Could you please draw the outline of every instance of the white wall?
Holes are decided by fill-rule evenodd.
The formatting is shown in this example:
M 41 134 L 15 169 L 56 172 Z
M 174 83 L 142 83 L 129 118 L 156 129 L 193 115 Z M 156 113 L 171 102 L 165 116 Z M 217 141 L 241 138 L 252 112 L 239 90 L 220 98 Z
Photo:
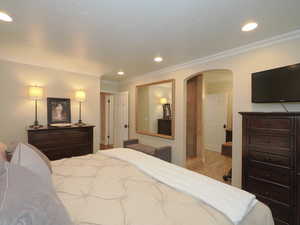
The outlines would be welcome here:
M 119 91 L 119 82 L 115 81 L 105 80 L 101 79 L 100 82 L 100 88 L 101 92 L 114 93 L 120 92 Z
M 216 56 L 215 59 L 209 58 L 201 62 L 194 62 L 189 65 L 184 65 L 180 68 L 175 69 L 169 72 L 167 70 L 153 73 L 138 77 L 128 83 L 124 83 L 121 88 L 123 90 L 129 90 L 130 100 L 130 138 L 136 137 L 140 138 L 141 142 L 155 146 L 168 145 L 172 145 L 173 149 L 173 162 L 179 165 L 184 165 L 186 157 L 185 142 L 185 138 L 186 132 L 185 128 L 186 98 L 185 100 L 186 92 L 185 87 L 186 79 L 192 75 L 200 72 L 217 69 L 227 69 L 233 71 L 233 130 L 235 131 L 233 135 L 233 184 L 237 186 L 241 186 L 242 146 L 242 119 L 238 112 L 243 111 L 283 111 L 282 107 L 278 104 L 251 104 L 251 73 L 287 65 L 298 63 L 300 62 L 300 36 L 294 38 L 296 39 L 286 38 L 285 42 L 280 42 L 274 38 L 271 41 L 275 42 L 270 46 L 266 41 L 258 43 L 261 47 L 253 46 L 246 50 L 238 51 L 241 53 L 230 52 L 225 54 Z M 176 116 L 175 125 L 175 141 L 135 134 L 135 85 L 162 80 L 171 79 L 173 78 L 176 80 L 175 109 Z M 300 110 L 300 104 L 292 104 L 288 106 L 290 110 Z
M 100 104 L 100 85 L 99 78 L 91 76 L 72 73 L 34 66 L 4 61 L 0 60 L 0 135 L 0 141 L 6 143 L 13 141 L 27 141 L 26 127 L 34 122 L 34 102 L 28 99 L 28 86 L 33 85 L 38 85 L 44 87 L 44 99 L 38 103 L 38 119 L 41 124 L 47 125 L 47 97 L 71 98 L 71 102 L 72 122 L 78 121 L 78 114 L 79 108 L 78 103 L 74 101 L 74 94 L 75 90 L 82 89 L 86 91 L 87 96 L 87 100 L 82 107 L 82 117 L 83 121 L 96 126 L 94 130 L 94 151 L 98 150 L 99 144 Z

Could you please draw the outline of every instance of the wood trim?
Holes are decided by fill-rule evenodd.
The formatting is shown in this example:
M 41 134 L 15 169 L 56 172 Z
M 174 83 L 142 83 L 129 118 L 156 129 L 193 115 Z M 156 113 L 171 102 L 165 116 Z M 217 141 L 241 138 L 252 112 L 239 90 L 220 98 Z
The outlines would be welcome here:
M 176 103 L 175 98 L 175 79 L 168 79 L 170 80 L 165 80 L 154 82 L 144 84 L 140 85 L 137 85 L 135 91 L 135 117 L 136 133 L 144 135 L 152 136 L 157 137 L 174 140 L 175 138 L 175 101 Z M 138 102 L 138 88 L 153 85 L 165 83 L 169 83 L 171 82 L 172 84 L 172 136 L 157 134 L 146 131 L 144 131 L 138 130 L 138 110 L 139 106 Z
M 137 131 L 138 134 L 146 135 L 151 136 L 163 138 L 167 139 L 174 140 L 174 138 L 175 137 L 166 135 L 151 133 L 152 132 L 142 131 Z

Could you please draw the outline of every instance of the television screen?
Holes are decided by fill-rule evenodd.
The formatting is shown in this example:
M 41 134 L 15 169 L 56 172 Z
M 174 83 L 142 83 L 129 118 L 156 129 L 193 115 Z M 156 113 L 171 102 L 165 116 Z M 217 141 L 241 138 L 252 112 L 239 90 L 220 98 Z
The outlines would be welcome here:
M 265 103 L 288 102 L 300 102 L 300 63 L 295 65 L 273 69 L 266 71 L 254 73 L 252 75 L 252 103 Z

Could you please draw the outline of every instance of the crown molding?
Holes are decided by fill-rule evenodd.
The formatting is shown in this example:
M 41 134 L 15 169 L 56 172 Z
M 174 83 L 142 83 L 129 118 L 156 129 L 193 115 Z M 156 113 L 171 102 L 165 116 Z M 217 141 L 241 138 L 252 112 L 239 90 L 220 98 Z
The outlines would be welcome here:
M 235 48 L 217 53 L 212 55 L 196 59 L 185 63 L 179 64 L 172 66 L 166 67 L 160 70 L 154 71 L 130 78 L 122 82 L 122 86 L 139 80 L 145 77 L 154 76 L 158 76 L 167 73 L 171 73 L 180 70 L 195 66 L 214 61 L 221 59 L 238 55 L 254 50 L 274 45 L 280 43 L 300 38 L 300 29 L 294 31 L 275 36 L 270 38 L 255 42 Z
M 93 76 L 94 77 L 100 78 L 101 75 L 100 75 L 89 73 L 80 72 L 76 71 L 63 69 L 56 67 L 45 66 L 40 64 L 32 63 L 27 63 L 21 62 L 17 60 L 15 60 L 4 58 L 0 56 L 0 60 L 3 61 L 13 63 L 25 65 L 30 66 L 38 67 L 43 69 L 47 69 L 59 71 L 63 72 L 76 74 L 79 75 Z

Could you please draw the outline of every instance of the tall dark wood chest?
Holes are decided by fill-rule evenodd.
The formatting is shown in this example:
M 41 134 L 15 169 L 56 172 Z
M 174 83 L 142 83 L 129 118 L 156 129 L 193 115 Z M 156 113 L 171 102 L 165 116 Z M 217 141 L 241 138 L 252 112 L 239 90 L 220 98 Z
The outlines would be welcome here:
M 33 145 L 43 152 L 50 160 L 55 160 L 68 157 L 79 156 L 93 153 L 93 130 L 94 126 L 82 126 L 80 127 L 76 126 L 71 127 L 64 127 L 60 128 L 52 127 L 47 127 L 39 129 L 28 129 L 28 143 Z
M 272 212 L 276 225 L 300 225 L 299 213 L 300 211 L 300 136 L 300 113 L 277 113 L 243 112 L 243 147 L 243 178 L 242 183 L 243 189 L 256 195 L 258 199 L 269 206 Z

